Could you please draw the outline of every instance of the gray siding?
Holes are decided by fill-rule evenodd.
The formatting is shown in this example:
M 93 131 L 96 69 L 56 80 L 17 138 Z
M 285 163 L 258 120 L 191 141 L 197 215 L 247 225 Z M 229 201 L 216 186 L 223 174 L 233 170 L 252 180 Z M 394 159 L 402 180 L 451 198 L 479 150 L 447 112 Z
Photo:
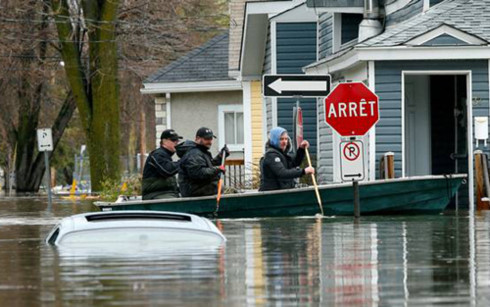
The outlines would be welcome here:
M 270 74 L 272 73 L 271 42 L 270 30 L 270 26 L 269 24 L 268 30 L 266 46 L 264 63 L 263 68 L 263 75 L 266 74 Z M 272 127 L 272 99 L 268 98 L 263 98 L 265 99 L 265 102 L 266 125 L 267 132 L 268 130 L 269 132 Z
M 272 99 L 270 98 L 263 98 L 265 99 L 266 109 L 266 127 L 268 133 L 273 127 L 272 126 Z
M 319 33 L 318 34 L 318 59 L 320 60 L 329 56 L 332 52 L 332 42 L 333 20 L 333 13 L 323 13 L 319 16 L 318 29 Z
M 452 36 L 447 34 L 443 34 L 428 41 L 423 44 L 424 46 L 441 45 L 467 45 L 469 44 Z
M 316 61 L 316 51 L 317 25 L 312 21 L 307 23 L 277 23 L 277 74 L 303 74 L 302 67 Z M 304 138 L 310 142 L 312 152 L 316 152 L 316 99 L 300 99 L 301 105 L 303 110 L 304 132 Z M 278 125 L 283 127 L 291 133 L 292 129 L 292 119 L 293 115 L 292 111 L 296 101 L 295 99 L 278 99 L 277 108 Z
M 318 120 L 319 138 L 318 142 L 320 151 L 319 150 L 319 155 L 317 158 L 317 176 L 319 184 L 329 183 L 333 182 L 333 142 L 332 129 L 325 123 L 324 100 L 322 99 L 317 99 Z
M 270 74 L 271 72 L 271 44 L 270 29 L 270 25 L 268 29 L 268 30 L 266 46 L 264 62 L 263 67 L 263 74 Z
M 387 16 L 385 22 L 387 27 L 391 26 L 406 20 L 420 13 L 422 13 L 423 9 L 423 0 L 412 0 L 410 3 L 401 9 Z
M 376 62 L 375 67 L 375 90 L 380 100 L 380 119 L 376 127 L 376 165 L 379 165 L 379 161 L 382 154 L 392 150 L 395 154 L 395 171 L 397 177 L 401 176 L 402 164 L 401 157 L 402 159 L 401 96 L 401 80 L 402 70 L 472 70 L 472 93 L 473 97 L 479 97 L 482 101 L 477 105 L 473 105 L 473 116 L 488 116 L 489 112 L 488 107 L 489 102 L 488 61 L 484 60 L 468 60 L 466 61 L 384 61 Z

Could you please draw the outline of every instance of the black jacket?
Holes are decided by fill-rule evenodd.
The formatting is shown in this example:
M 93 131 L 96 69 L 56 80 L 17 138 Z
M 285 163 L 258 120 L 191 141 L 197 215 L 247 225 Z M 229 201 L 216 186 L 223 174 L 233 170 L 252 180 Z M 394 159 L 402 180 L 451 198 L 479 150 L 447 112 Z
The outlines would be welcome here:
M 195 142 L 187 140 L 176 147 L 178 156 L 181 157 L 181 161 L 179 175 L 179 184 L 182 197 L 215 195 L 217 192 L 218 177 L 219 173 L 220 157 L 219 155 L 213 159 L 207 147 L 195 143 Z
M 293 157 L 272 146 L 267 146 L 266 152 L 260 163 L 261 175 L 261 179 L 259 191 L 264 191 L 284 189 L 295 188 L 295 178 L 301 177 L 305 173 L 303 169 L 299 168 L 305 154 L 305 150 L 301 148 L 298 149 L 296 155 Z
M 162 147 L 160 147 L 150 153 L 146 161 L 143 172 L 142 189 L 143 199 L 152 199 L 157 197 L 161 194 L 166 194 L 170 197 L 179 197 L 179 190 L 177 185 L 177 181 L 175 177 L 179 169 L 179 162 L 172 161 L 172 157 L 173 153 Z

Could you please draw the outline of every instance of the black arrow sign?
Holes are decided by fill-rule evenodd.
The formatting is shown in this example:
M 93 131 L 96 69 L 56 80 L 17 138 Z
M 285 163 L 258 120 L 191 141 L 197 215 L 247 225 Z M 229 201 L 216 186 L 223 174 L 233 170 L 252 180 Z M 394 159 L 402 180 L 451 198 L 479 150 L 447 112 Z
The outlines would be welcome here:
M 362 177 L 362 174 L 360 173 L 358 174 L 345 174 L 344 177 Z
M 330 75 L 264 75 L 263 80 L 263 95 L 269 97 L 322 97 L 327 96 L 330 92 L 330 82 L 331 80 Z

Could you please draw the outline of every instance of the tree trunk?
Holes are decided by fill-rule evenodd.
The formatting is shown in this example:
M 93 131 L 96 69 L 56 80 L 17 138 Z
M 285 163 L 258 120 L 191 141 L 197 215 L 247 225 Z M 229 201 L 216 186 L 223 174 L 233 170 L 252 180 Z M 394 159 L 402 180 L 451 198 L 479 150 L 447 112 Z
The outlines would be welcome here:
M 104 180 L 120 181 L 120 174 L 119 113 L 119 105 L 117 73 L 118 69 L 115 24 L 119 4 L 117 0 L 82 1 L 84 17 L 88 30 L 88 47 L 89 69 L 85 71 L 82 59 L 82 50 L 79 42 L 75 40 L 80 30 L 71 24 L 67 0 L 51 0 L 61 45 L 61 51 L 68 79 L 76 100 L 87 137 L 87 146 L 89 155 L 92 191 L 100 191 Z
M 32 156 L 29 156 L 31 150 L 32 152 L 37 145 L 35 138 L 36 134 L 37 121 L 36 124 L 32 130 L 32 138 L 33 140 L 31 144 L 24 142 L 24 151 L 19 151 L 19 146 L 21 143 L 19 137 L 19 144 L 17 148 L 16 192 L 37 192 L 42 181 L 46 168 L 43 152 L 38 152 L 34 160 Z M 52 128 L 53 146 L 53 150 L 48 153 L 49 160 L 51 160 L 53 153 L 62 137 L 63 133 L 72 117 L 76 108 L 76 104 L 74 99 L 70 92 L 65 100 L 63 104 Z M 20 155 L 24 158 L 19 162 Z M 26 163 L 30 158 L 30 164 Z
M 34 157 L 36 145 L 36 131 L 38 124 L 40 109 L 40 102 L 44 85 L 42 81 L 37 87 L 35 93 L 31 99 L 28 88 L 29 80 L 24 78 L 21 82 L 23 83 L 19 92 L 19 100 L 21 104 L 19 111 L 19 121 L 17 129 L 17 144 L 16 153 L 17 157 L 15 166 L 16 172 L 16 192 L 37 192 L 39 185 L 36 186 L 36 180 L 33 180 L 32 173 L 34 166 Z

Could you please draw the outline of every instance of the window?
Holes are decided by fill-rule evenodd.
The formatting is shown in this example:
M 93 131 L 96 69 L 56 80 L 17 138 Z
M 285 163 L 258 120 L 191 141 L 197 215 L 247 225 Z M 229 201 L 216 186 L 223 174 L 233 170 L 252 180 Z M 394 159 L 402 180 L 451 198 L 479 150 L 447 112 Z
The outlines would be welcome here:
M 357 41 L 359 32 L 359 26 L 363 19 L 363 14 L 339 13 L 334 13 L 333 24 L 333 40 L 332 47 L 334 53 L 338 51 L 343 47 L 351 44 Z
M 242 105 L 221 105 L 218 107 L 219 129 L 219 140 L 220 148 L 226 144 L 231 151 L 242 151 L 244 147 L 244 122 L 243 109 Z

